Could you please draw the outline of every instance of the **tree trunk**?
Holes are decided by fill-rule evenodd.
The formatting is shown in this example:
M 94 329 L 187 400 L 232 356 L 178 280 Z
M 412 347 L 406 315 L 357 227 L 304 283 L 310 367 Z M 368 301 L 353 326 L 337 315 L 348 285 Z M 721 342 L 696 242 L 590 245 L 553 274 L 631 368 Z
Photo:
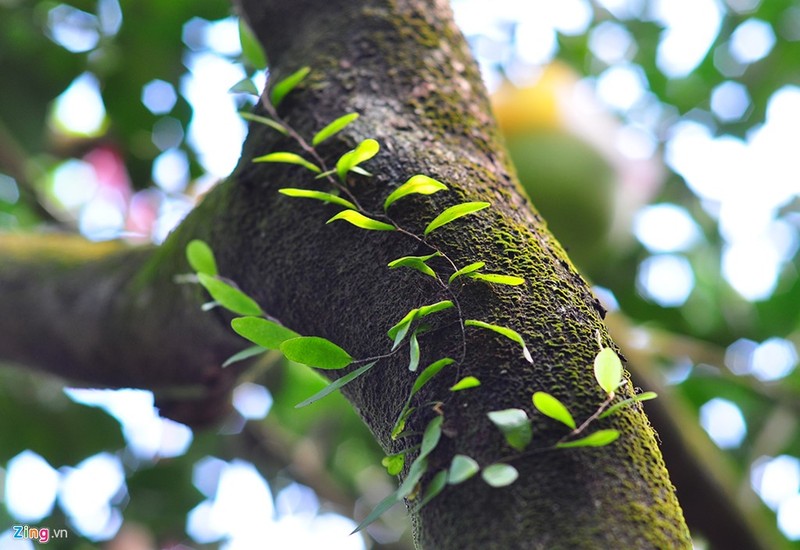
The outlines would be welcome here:
M 525 277 L 525 285 L 509 287 L 468 280 L 457 288 L 458 309 L 431 316 L 434 330 L 421 336 L 422 366 L 443 357 L 464 358 L 434 379 L 420 394 L 421 402 L 439 401 L 444 420 L 442 441 L 430 457 L 430 472 L 446 468 L 455 453 L 469 455 L 483 466 L 515 455 L 485 413 L 506 408 L 524 408 L 533 419 L 533 441 L 528 452 L 511 461 L 521 474 L 512 486 L 495 490 L 477 478 L 447 489 L 412 517 L 418 547 L 427 549 L 634 548 L 689 548 L 689 536 L 652 430 L 639 406 L 597 423 L 621 431 L 621 438 L 607 447 L 544 451 L 566 434 L 558 424 L 532 411 L 531 394 L 546 390 L 565 402 L 579 422 L 592 414 L 604 397 L 594 381 L 592 363 L 600 340 L 610 346 L 598 302 L 523 195 L 501 146 L 477 69 L 444 0 L 242 0 L 241 7 L 266 49 L 274 82 L 307 64 L 313 71 L 280 105 L 280 117 L 306 137 L 341 114 L 358 111 L 362 117 L 319 150 L 328 165 L 363 138 L 376 138 L 383 151 L 365 166 L 375 177 L 351 177 L 347 186 L 367 212 L 380 212 L 387 194 L 414 174 L 426 174 L 447 184 L 451 191 L 407 198 L 391 207 L 393 221 L 417 234 L 444 208 L 466 201 L 488 201 L 491 207 L 433 232 L 427 239 L 461 266 L 481 259 L 490 271 Z M 410 269 L 387 270 L 387 263 L 402 256 L 431 253 L 432 249 L 399 232 L 364 231 L 342 222 L 325 225 L 337 207 L 283 196 L 276 191 L 287 186 L 327 189 L 297 166 L 251 163 L 253 156 L 298 148 L 292 141 L 261 125 L 252 125 L 239 166 L 229 180 L 211 192 L 159 249 L 101 251 L 102 258 L 63 259 L 39 250 L 28 258 L 21 251 L 30 241 L 0 237 L 0 252 L 11 259 L 0 264 L 0 356 L 93 383 L 166 389 L 173 415 L 188 421 L 214 418 L 236 373 L 217 366 L 243 343 L 232 337 L 224 315 L 199 311 L 205 295 L 197 285 L 175 285 L 174 275 L 190 271 L 182 253 L 190 238 L 203 238 L 215 249 L 222 274 L 234 280 L 270 314 L 300 333 L 330 338 L 357 358 L 381 355 L 392 346 L 385 332 L 412 308 L 454 297 L 430 279 Z M 399 352 L 344 389 L 345 393 L 386 452 L 397 452 L 420 439 L 393 441 L 389 434 L 416 377 L 407 370 L 407 354 Z M 462 334 L 462 319 L 477 319 L 513 328 L 524 337 L 534 362 L 529 365 L 516 344 L 494 333 L 469 328 Z M 421 405 L 407 427 L 420 433 L 436 412 Z M 457 393 L 447 391 L 459 376 L 479 377 L 481 387 Z M 194 402 L 178 398 L 185 389 L 200 391 Z M 435 265 L 446 276 L 453 270 L 446 265 Z

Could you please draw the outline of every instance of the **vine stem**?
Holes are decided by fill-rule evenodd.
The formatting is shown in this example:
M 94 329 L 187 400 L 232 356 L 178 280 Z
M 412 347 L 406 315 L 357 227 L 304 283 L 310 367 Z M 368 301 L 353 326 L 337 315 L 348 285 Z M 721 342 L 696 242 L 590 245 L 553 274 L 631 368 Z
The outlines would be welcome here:
M 585 421 L 566 436 L 559 440 L 559 443 L 563 442 L 570 438 L 580 434 L 595 420 L 600 416 L 615 398 L 615 392 L 610 392 L 607 397 L 594 413 L 589 417 Z

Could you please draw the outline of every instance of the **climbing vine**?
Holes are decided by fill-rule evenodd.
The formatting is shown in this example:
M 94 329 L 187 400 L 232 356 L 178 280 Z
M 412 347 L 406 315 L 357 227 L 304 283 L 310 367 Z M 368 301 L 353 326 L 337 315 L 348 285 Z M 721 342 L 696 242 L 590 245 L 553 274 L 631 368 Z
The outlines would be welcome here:
M 569 409 L 556 397 L 543 391 L 532 394 L 532 408 L 569 429 L 554 445 L 530 448 L 533 438 L 530 416 L 522 407 L 487 412 L 488 419 L 499 431 L 514 453 L 499 457 L 494 463 L 482 466 L 471 457 L 459 454 L 453 456 L 448 467 L 437 471 L 422 488 L 422 479 L 429 471 L 428 458 L 440 442 L 445 413 L 435 403 L 415 403 L 419 392 L 444 369 L 455 370 L 449 392 L 474 391 L 482 384 L 476 376 L 461 376 L 459 368 L 466 358 L 468 330 L 489 330 L 516 343 L 524 360 L 534 363 L 523 337 L 511 328 L 463 316 L 457 290 L 465 278 L 491 285 L 523 286 L 524 278 L 485 270 L 486 264 L 478 259 L 460 267 L 443 248 L 426 239 L 432 232 L 492 206 L 487 202 L 464 202 L 445 209 L 428 223 L 420 235 L 396 222 L 389 213 L 394 204 L 415 195 L 426 196 L 450 190 L 447 185 L 425 174 L 414 174 L 385 197 L 381 212 L 370 212 L 361 206 L 346 184 L 349 177 L 372 177 L 363 165 L 378 154 L 381 146 L 375 139 L 365 139 L 337 159 L 335 166 L 329 168 L 315 148 L 358 119 L 358 113 L 348 113 L 327 124 L 307 141 L 279 117 L 276 107 L 310 72 L 306 66 L 274 85 L 265 105 L 269 118 L 244 112 L 242 117 L 266 126 L 293 140 L 304 154 L 280 150 L 254 158 L 253 162 L 297 165 L 328 185 L 328 191 L 290 187 L 278 190 L 287 197 L 316 200 L 343 208 L 325 223 L 342 221 L 366 231 L 395 232 L 433 251 L 428 255 L 400 257 L 388 263 L 387 269 L 411 269 L 433 279 L 447 299 L 413 308 L 387 330 L 387 352 L 366 358 L 355 358 L 337 344 L 321 337 L 300 335 L 263 311 L 257 302 L 219 274 L 213 253 L 207 244 L 196 239 L 187 245 L 186 256 L 195 274 L 189 278 L 203 286 L 213 300 L 202 307 L 206 310 L 220 305 L 239 316 L 231 321 L 232 330 L 254 344 L 226 360 L 223 367 L 277 349 L 288 359 L 317 369 L 334 370 L 356 367 L 295 406 L 306 407 L 348 384 L 388 358 L 407 352 L 409 372 L 418 374 L 392 428 L 391 439 L 402 440 L 413 433 L 405 429 L 409 419 L 422 407 L 431 406 L 436 413 L 424 430 L 420 444 L 383 458 L 383 464 L 392 476 L 404 470 L 407 458 L 413 456 L 403 483 L 361 522 L 355 531 L 363 529 L 399 501 L 406 499 L 418 510 L 448 486 L 462 483 L 480 472 L 482 479 L 493 488 L 513 484 L 519 473 L 509 462 L 532 452 L 580 447 L 598 447 L 613 443 L 621 434 L 615 429 L 588 430 L 595 422 L 637 402 L 657 397 L 651 391 L 615 403 L 617 389 L 625 382 L 621 359 L 612 349 L 603 346 L 597 334 L 598 351 L 593 365 L 596 382 L 606 396 L 593 414 L 578 424 Z M 458 358 L 442 357 L 420 369 L 420 336 L 431 328 L 427 322 L 445 310 L 456 310 L 462 340 Z

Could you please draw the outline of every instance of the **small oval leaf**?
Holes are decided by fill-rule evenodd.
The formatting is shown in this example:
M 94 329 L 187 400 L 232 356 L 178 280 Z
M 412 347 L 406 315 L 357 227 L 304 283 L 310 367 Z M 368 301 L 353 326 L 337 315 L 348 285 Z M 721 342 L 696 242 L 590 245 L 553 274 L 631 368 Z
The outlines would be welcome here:
M 419 271 L 424 274 L 428 275 L 435 278 L 436 274 L 425 262 L 433 257 L 441 255 L 438 251 L 432 254 L 424 256 L 405 256 L 392 261 L 388 265 L 389 268 L 394 269 L 400 267 L 407 267 Z
M 460 454 L 456 454 L 453 458 L 448 473 L 448 485 L 457 485 L 467 480 L 475 475 L 480 469 L 479 465 L 475 460 L 468 456 Z
M 424 231 L 424 235 L 427 235 L 434 230 L 452 222 L 457 219 L 484 209 L 491 205 L 487 202 L 467 202 L 448 208 L 440 214 L 432 221 L 428 225 Z
M 403 184 L 392 192 L 385 201 L 384 206 L 385 211 L 395 202 L 400 199 L 409 195 L 414 194 L 430 195 L 439 191 L 449 189 L 446 185 L 434 179 L 424 175 L 415 175 L 410 178 Z
M 576 424 L 574 418 L 563 403 L 553 396 L 545 392 L 535 392 L 532 397 L 533 405 L 543 414 L 566 425 L 572 429 L 576 429 Z
M 451 283 L 457 278 L 464 275 L 477 271 L 485 266 L 485 262 L 479 261 L 470 264 L 458 270 L 451 275 L 448 282 Z
M 261 116 L 248 112 L 239 112 L 240 116 L 246 120 L 258 123 L 269 127 L 275 130 L 284 135 L 288 135 L 288 132 L 285 127 L 273 120 L 269 118 Z
M 519 473 L 513 466 L 502 463 L 495 463 L 483 469 L 481 473 L 482 477 L 487 484 L 496 488 L 507 486 L 513 483 L 519 477 Z
M 261 307 L 251 298 L 241 291 L 218 279 L 204 273 L 198 273 L 198 279 L 201 284 L 208 292 L 214 300 L 227 309 L 235 313 L 242 315 L 262 315 Z
M 611 406 L 598 417 L 600 419 L 605 418 L 636 402 L 645 401 L 657 398 L 657 393 L 649 391 L 634 396 L 634 397 L 624 400 Z
M 261 317 L 249 316 L 251 317 L 244 317 L 236 318 L 231 321 L 231 326 L 236 333 L 256 344 L 266 349 L 279 349 L 280 345 L 286 340 L 296 338 L 301 335 L 279 324 Z
M 421 501 L 417 506 L 416 510 L 420 509 L 428 503 L 439 494 L 440 494 L 447 484 L 448 476 L 448 470 L 441 470 L 433 477 L 426 488 Z
M 312 139 L 312 145 L 315 147 L 342 130 L 359 117 L 359 113 L 351 113 L 342 116 L 331 122 L 314 135 Z
M 293 90 L 310 72 L 310 67 L 305 66 L 280 81 L 274 85 L 270 94 L 270 101 L 273 106 L 277 107 L 287 94 Z
M 596 356 L 594 360 L 594 374 L 599 386 L 609 395 L 613 394 L 618 387 L 622 379 L 623 369 L 622 364 L 617 354 L 610 348 L 605 347 Z
M 431 364 L 422 371 L 415 381 L 409 398 L 414 395 L 434 376 L 446 366 L 456 362 L 451 358 L 443 358 Z
M 443 416 L 436 416 L 430 421 L 425 430 L 421 445 L 420 453 L 418 459 L 428 456 L 436 447 L 441 437 L 441 428 L 443 421 Z
M 355 210 L 357 207 L 349 201 L 341 197 L 324 192 L 318 191 L 294 188 L 284 188 L 279 189 L 279 193 L 287 196 L 299 198 L 309 198 L 346 207 L 346 208 Z
M 344 220 L 357 227 L 368 230 L 387 231 L 395 231 L 395 226 L 375 220 L 366 216 L 355 210 L 344 210 L 329 219 L 326 223 L 330 223 L 337 220 Z
M 414 372 L 416 371 L 419 365 L 420 353 L 420 348 L 419 343 L 417 337 L 417 331 L 415 330 L 412 334 L 410 338 L 409 349 L 409 363 L 408 367 L 409 371 Z
M 436 313 L 440 311 L 454 307 L 454 303 L 449 300 L 444 300 L 439 302 L 421 307 L 418 309 L 417 318 L 422 318 L 431 314 Z
M 302 166 L 315 173 L 320 173 L 321 169 L 301 156 L 297 154 L 289 152 L 276 152 L 256 157 L 251 162 L 260 163 L 282 163 Z
M 344 181 L 348 172 L 352 171 L 360 164 L 374 157 L 380 151 L 380 145 L 375 139 L 365 139 L 354 149 L 341 156 L 336 165 L 337 174 L 342 182 Z
M 468 376 L 464 377 L 450 388 L 450 391 L 456 392 L 477 387 L 481 385 L 480 381 L 474 376 Z
M 196 239 L 189 242 L 186 248 L 186 256 L 190 265 L 196 272 L 205 274 L 211 276 L 216 276 L 218 273 L 216 263 L 213 252 L 207 243 L 201 240 Z
M 396 454 L 390 455 L 383 458 L 381 462 L 386 469 L 388 474 L 393 476 L 399 474 L 402 470 L 405 463 L 405 453 L 398 453 Z
M 485 273 L 472 273 L 467 276 L 473 279 L 480 280 L 491 283 L 513 286 L 521 285 L 525 283 L 525 279 L 519 277 L 499 274 Z
M 599 430 L 583 438 L 571 441 L 558 443 L 555 447 L 560 448 L 593 447 L 599 447 L 607 445 L 618 439 L 620 432 L 614 429 L 607 429 L 605 430 Z
M 511 329 L 477 320 L 464 320 L 464 326 L 472 326 L 493 331 L 504 336 L 517 343 L 522 347 L 524 357 L 529 363 L 533 363 L 532 357 L 521 335 L 515 331 Z
M 346 351 L 332 342 L 324 338 L 313 337 L 300 337 L 287 340 L 280 345 L 280 349 L 286 357 L 293 361 L 321 369 L 334 370 L 342 368 L 350 364 L 354 360 Z
M 488 418 L 498 427 L 503 434 L 508 444 L 516 450 L 521 451 L 525 449 L 532 439 L 532 432 L 530 422 L 524 410 L 515 408 L 511 408 L 487 413 Z

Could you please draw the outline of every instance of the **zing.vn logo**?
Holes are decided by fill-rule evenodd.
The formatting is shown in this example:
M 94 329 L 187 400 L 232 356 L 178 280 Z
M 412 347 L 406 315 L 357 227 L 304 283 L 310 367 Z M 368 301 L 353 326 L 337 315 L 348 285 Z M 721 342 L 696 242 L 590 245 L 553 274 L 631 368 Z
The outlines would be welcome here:
M 30 540 L 42 543 L 47 543 L 50 541 L 51 537 L 55 539 L 66 538 L 68 537 L 67 529 L 51 529 L 44 527 L 41 528 L 31 527 L 27 525 L 14 525 L 12 528 L 12 538 L 15 539 Z

